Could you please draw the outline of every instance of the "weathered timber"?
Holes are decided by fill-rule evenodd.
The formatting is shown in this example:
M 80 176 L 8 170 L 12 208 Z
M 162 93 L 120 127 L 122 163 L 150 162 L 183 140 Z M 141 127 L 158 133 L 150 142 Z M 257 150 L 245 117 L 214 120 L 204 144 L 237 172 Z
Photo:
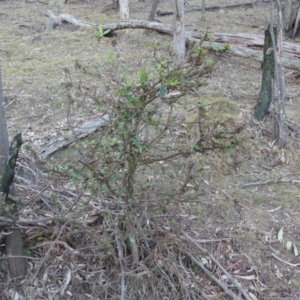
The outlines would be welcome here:
M 59 137 L 52 140 L 39 152 L 39 156 L 43 159 L 45 159 L 46 158 L 60 149 L 65 148 L 72 143 L 77 141 L 82 138 L 83 138 L 90 134 L 94 132 L 99 128 L 104 126 L 108 124 L 109 120 L 109 115 L 105 115 L 103 116 L 87 122 L 80 126 L 80 127 L 73 130 L 67 135 L 63 137 Z
M 273 97 L 273 83 L 275 68 L 275 62 L 274 55 L 276 55 L 276 49 L 273 48 L 271 32 L 269 31 L 273 30 L 275 39 L 275 44 L 277 44 L 277 32 L 276 27 L 270 28 L 270 25 L 265 31 L 265 41 L 263 55 L 264 53 L 264 58 L 262 68 L 263 68 L 263 72 L 261 88 L 259 98 L 254 111 L 254 116 L 257 120 L 262 121 L 267 114 Z
M 230 34 L 216 33 L 214 36 L 218 42 L 204 42 L 203 46 L 215 45 L 216 47 L 220 47 L 226 43 L 231 45 L 230 53 L 237 56 L 249 58 L 261 62 L 263 61 L 263 55 L 262 51 L 264 42 L 264 38 L 258 35 L 240 34 Z M 171 25 L 153 21 L 152 22 L 141 20 L 127 20 L 103 25 L 103 30 L 113 31 L 127 29 L 144 29 L 148 28 L 165 34 L 172 35 L 172 27 Z M 299 70 L 300 68 L 300 46 L 295 44 L 284 42 L 283 45 L 283 65 L 287 68 Z M 199 42 L 203 35 L 192 32 L 186 31 L 186 42 Z
M 231 44 L 231 54 L 238 56 L 252 59 L 261 62 L 263 61 L 262 48 L 263 50 L 263 36 L 244 34 L 232 34 L 214 33 L 217 42 L 204 42 L 204 46 L 215 45 L 216 47 L 220 47 L 225 43 Z M 111 35 L 114 31 L 128 29 L 148 29 L 173 36 L 173 29 L 171 25 L 155 21 L 137 20 L 133 19 L 131 20 L 121 21 L 107 24 L 103 24 L 103 30 L 108 31 L 106 35 Z M 300 46 L 295 44 L 284 42 L 283 45 L 283 64 L 285 68 L 300 70 Z M 186 42 L 198 42 L 202 39 L 204 34 L 186 31 Z M 74 17 L 70 18 L 64 19 L 65 14 L 56 17 L 52 11 L 50 15 L 53 15 L 62 22 L 68 20 L 73 22 Z M 99 25 L 95 25 L 84 23 L 85 27 L 96 27 Z M 74 22 L 74 26 L 80 24 L 80 22 Z M 49 12 L 44 15 L 50 16 Z

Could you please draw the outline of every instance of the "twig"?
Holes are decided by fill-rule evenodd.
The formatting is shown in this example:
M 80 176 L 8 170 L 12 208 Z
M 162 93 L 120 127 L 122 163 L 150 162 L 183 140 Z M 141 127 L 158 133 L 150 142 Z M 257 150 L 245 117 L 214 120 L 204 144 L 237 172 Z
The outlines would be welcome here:
M 9 218 L 1 217 L 0 218 L 0 223 L 9 224 L 14 224 L 23 225 L 40 223 L 52 221 L 57 221 L 61 223 L 68 222 L 72 221 L 71 220 L 67 218 L 59 217 L 52 217 L 40 219 L 32 220 L 14 220 Z
M 63 231 L 69 222 L 71 220 L 69 220 L 61 227 L 60 231 L 57 236 L 55 240 L 50 246 L 44 257 L 40 263 L 32 279 L 32 281 L 36 278 L 40 271 L 42 267 L 49 255 L 52 250 L 53 250 L 54 246 L 58 241 Z
M 207 275 L 224 290 L 226 294 L 232 297 L 232 299 L 237 300 L 242 300 L 241 298 L 236 295 L 229 289 L 227 285 L 218 279 L 205 267 L 203 263 L 196 258 L 189 252 L 186 250 L 185 249 L 185 253 L 190 257 L 192 261 L 200 267 L 204 272 Z M 247 300 L 251 300 L 247 295 Z
M 119 239 L 119 229 L 117 224 L 115 224 L 115 232 L 117 248 L 118 248 L 119 260 L 121 271 L 121 295 L 120 299 L 123 300 L 125 300 L 125 291 L 126 293 L 125 278 L 124 261 L 123 253 L 123 249 Z
M 235 288 L 237 288 L 247 300 L 251 300 L 251 299 L 248 295 L 241 287 L 238 283 L 224 268 L 213 255 L 210 254 L 207 249 L 204 248 L 199 245 L 186 233 L 182 230 L 181 229 L 181 233 L 191 242 L 203 253 L 204 253 L 209 256 L 209 257 L 219 268 L 227 277 L 233 284 Z M 210 278 L 219 284 L 219 283 L 223 284 L 219 286 L 221 286 L 227 294 L 227 286 L 225 285 L 216 278 L 215 278 L 213 274 L 207 270 L 203 264 L 195 258 L 193 258 L 197 261 L 202 265 L 204 269 L 203 269 L 205 273 L 209 272 L 210 274 Z M 233 295 L 234 297 L 238 297 L 237 296 L 230 291 Z M 235 299 L 241 299 L 239 298 L 232 298 Z M 202 268 L 198 263 L 197 264 Z
M 74 249 L 67 244 L 66 242 L 55 240 L 54 242 L 50 241 L 48 242 L 44 242 L 33 247 L 30 249 L 33 249 L 41 247 L 47 245 L 58 244 L 62 245 L 69 251 L 73 254 L 79 254 L 79 251 Z
M 264 181 L 260 182 L 257 182 L 249 183 L 239 186 L 241 188 L 249 187 L 254 186 L 264 185 L 271 184 L 279 182 L 289 182 L 293 184 L 296 183 L 300 183 L 300 181 L 298 180 L 281 179 L 271 179 L 269 180 Z
M 272 255 L 272 256 L 278 260 L 288 265 L 293 267 L 297 267 L 300 266 L 300 263 L 296 264 L 293 264 L 285 261 L 276 256 L 273 252 Z
M 194 166 L 194 163 L 189 163 L 187 167 L 187 174 L 185 179 L 180 189 L 180 192 L 181 194 L 184 193 L 187 186 L 189 182 L 192 178 L 192 177 L 191 173 Z

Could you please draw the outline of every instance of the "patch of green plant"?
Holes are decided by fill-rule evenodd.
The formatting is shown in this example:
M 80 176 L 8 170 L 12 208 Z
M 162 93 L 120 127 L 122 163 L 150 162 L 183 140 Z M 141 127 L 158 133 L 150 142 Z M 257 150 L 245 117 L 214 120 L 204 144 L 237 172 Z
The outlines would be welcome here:
M 108 30 L 104 31 L 103 28 L 102 24 L 100 24 L 98 25 L 98 29 L 99 30 L 95 31 L 94 36 L 99 42 L 104 36 L 110 32 L 110 30 Z

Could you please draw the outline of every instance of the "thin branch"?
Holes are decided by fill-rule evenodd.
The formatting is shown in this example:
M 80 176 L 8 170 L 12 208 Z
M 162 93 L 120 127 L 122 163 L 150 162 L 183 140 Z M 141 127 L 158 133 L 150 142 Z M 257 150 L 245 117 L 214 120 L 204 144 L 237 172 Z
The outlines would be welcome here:
M 15 224 L 20 225 L 24 225 L 42 223 L 46 223 L 50 221 L 58 221 L 61 223 L 70 222 L 70 219 L 61 217 L 52 217 L 40 219 L 32 220 L 14 220 L 9 218 L 1 217 L 0 218 L 0 223 L 2 223 L 10 225 Z
M 225 269 L 218 261 L 215 257 L 208 252 L 208 250 L 202 247 L 196 243 L 194 239 L 193 239 L 186 233 L 182 230 L 181 229 L 181 233 L 199 250 L 209 256 L 209 257 L 219 268 L 227 277 L 233 284 L 236 289 L 238 289 L 247 300 L 251 300 L 251 299 L 246 292 L 242 289 L 240 285 Z M 223 285 L 220 285 L 225 291 L 228 295 L 227 290 L 228 288 L 221 282 L 216 278 L 214 278 L 213 274 L 209 274 L 210 278 L 219 284 L 220 283 Z M 196 259 L 195 263 L 196 263 L 202 268 L 198 263 L 202 264 L 205 273 L 209 272 L 202 263 L 195 258 L 194 259 L 190 258 L 193 260 Z M 239 298 L 234 298 L 234 297 L 238 297 L 233 294 L 233 300 L 234 299 L 241 299 Z
M 119 257 L 119 262 L 121 270 L 121 295 L 120 299 L 123 300 L 125 300 L 125 294 L 126 290 L 125 281 L 125 275 L 124 264 L 123 249 L 121 243 L 119 239 L 120 232 L 117 224 L 115 224 L 115 231 L 116 241 Z
M 299 180 L 285 179 L 272 179 L 264 181 L 260 182 L 257 182 L 249 183 L 239 186 L 241 188 L 250 187 L 262 185 L 272 184 L 280 182 L 289 182 L 293 184 L 296 183 L 300 183 L 300 181 Z
M 272 256 L 278 260 L 288 265 L 293 267 L 297 267 L 300 266 L 300 263 L 296 264 L 293 264 L 285 261 L 276 256 L 273 252 L 272 255 Z
M 139 161 L 139 163 L 146 164 L 148 164 L 160 161 L 164 161 L 174 158 L 178 156 L 184 155 L 187 156 L 194 152 L 195 151 L 190 151 L 192 152 L 180 152 L 172 154 L 168 156 L 155 158 L 151 159 L 150 158 L 148 159 L 143 159 Z
M 48 258 L 50 253 L 53 249 L 55 244 L 57 243 L 59 239 L 62 234 L 63 231 L 69 222 L 69 221 L 70 220 L 66 221 L 64 225 L 61 227 L 60 231 L 57 236 L 55 240 L 50 246 L 48 250 L 40 263 L 34 275 L 33 274 L 32 283 L 34 280 L 38 275 L 43 265 Z
M 197 259 L 189 252 L 185 250 L 185 253 L 190 257 L 192 261 L 200 267 L 208 277 L 216 283 L 224 290 L 226 294 L 232 297 L 232 299 L 237 300 L 242 300 L 241 298 L 236 295 L 229 289 L 227 285 L 218 279 L 206 268 L 202 262 Z M 247 300 L 251 300 L 248 296 Z

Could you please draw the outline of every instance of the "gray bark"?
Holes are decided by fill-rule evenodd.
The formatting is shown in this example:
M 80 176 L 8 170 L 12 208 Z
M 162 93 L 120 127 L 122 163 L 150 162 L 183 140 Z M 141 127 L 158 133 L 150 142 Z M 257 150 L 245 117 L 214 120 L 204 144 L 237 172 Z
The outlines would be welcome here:
M 10 234 L 5 236 L 5 242 L 7 257 L 8 266 L 10 273 L 13 278 L 24 276 L 26 273 L 26 260 L 24 257 L 23 244 L 22 235 L 20 230 L 15 228 L 13 229 L 9 228 Z M 6 122 L 4 101 L 3 94 L 2 82 L 1 73 L 1 65 L 0 68 L 0 177 L 4 170 L 5 164 L 9 150 L 9 143 L 7 126 Z M 17 215 L 16 203 L 8 198 L 5 202 L 5 206 L 14 207 L 9 211 L 13 215 Z M 16 190 L 13 184 L 10 190 L 10 194 L 16 195 Z
M 182 0 L 173 0 L 174 17 L 173 20 L 173 50 L 179 62 L 180 62 L 184 59 L 185 55 L 185 30 L 184 9 L 184 1 Z
M 157 9 L 159 2 L 159 0 L 154 0 L 152 6 L 150 14 L 148 18 L 148 21 L 153 21 L 154 19 L 155 13 Z M 151 30 L 147 29 L 143 32 L 147 35 L 149 35 L 150 31 Z
M 275 64 L 274 57 L 276 54 L 276 49 L 273 48 L 271 35 L 271 31 L 273 29 L 275 40 L 277 36 L 275 27 L 270 26 L 266 29 L 265 34 L 264 56 L 263 65 L 263 73 L 262 82 L 259 99 L 257 104 L 255 108 L 254 115 L 257 120 L 262 121 L 266 115 L 269 109 L 273 96 L 273 84 Z
M 120 18 L 121 20 L 125 20 L 129 19 L 129 5 L 128 0 L 119 0 L 119 10 Z

